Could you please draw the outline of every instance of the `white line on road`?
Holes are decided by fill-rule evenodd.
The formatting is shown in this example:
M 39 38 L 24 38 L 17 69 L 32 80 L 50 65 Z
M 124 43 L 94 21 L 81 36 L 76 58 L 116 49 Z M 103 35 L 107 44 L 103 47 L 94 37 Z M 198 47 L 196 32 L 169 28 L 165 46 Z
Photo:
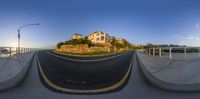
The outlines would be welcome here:
M 89 60 L 85 60 L 75 59 L 65 57 L 59 56 L 49 52 L 48 50 L 47 52 L 48 54 L 52 56 L 56 56 L 55 57 L 64 59 L 72 61 L 83 62 L 91 62 L 102 61 L 111 59 L 121 56 L 125 54 L 127 54 L 127 52 L 113 56 L 100 59 Z

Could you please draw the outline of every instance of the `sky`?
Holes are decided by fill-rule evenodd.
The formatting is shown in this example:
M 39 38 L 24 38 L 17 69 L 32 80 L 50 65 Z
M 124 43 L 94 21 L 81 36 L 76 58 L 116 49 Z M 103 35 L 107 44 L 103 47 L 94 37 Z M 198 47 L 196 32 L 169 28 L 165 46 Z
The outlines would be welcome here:
M 109 35 L 127 39 L 130 42 L 134 44 L 145 44 L 149 43 L 158 44 L 175 44 L 193 46 L 200 46 L 200 0 L 0 0 L 0 46 L 17 46 L 17 30 L 21 25 L 36 23 L 40 23 L 40 26 L 32 26 L 26 27 L 21 30 L 21 45 L 24 47 L 28 47 L 47 48 L 55 46 L 58 42 L 65 41 L 69 39 L 73 33 L 80 33 L 84 35 L 87 35 L 92 32 L 97 31 L 102 31 L 109 34 Z

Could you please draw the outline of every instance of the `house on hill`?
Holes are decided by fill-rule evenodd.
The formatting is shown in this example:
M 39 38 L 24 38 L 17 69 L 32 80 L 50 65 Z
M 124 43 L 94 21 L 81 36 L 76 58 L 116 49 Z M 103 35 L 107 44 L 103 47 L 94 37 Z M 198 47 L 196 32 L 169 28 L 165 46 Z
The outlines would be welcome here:
M 72 39 L 80 39 L 85 37 L 83 35 L 78 33 L 74 33 L 71 38 Z
M 111 38 L 107 33 L 96 31 L 97 32 L 93 32 L 88 35 L 88 39 L 92 41 L 92 43 L 96 44 L 109 43 L 110 43 L 112 39 Z

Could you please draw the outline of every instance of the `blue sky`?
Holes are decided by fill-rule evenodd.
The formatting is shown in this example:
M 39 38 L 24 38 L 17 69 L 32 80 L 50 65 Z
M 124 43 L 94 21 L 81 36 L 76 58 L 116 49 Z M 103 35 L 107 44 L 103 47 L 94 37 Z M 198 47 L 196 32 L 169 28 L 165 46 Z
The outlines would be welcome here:
M 200 4 L 200 0 L 0 0 L 0 46 L 17 46 L 17 30 L 21 25 L 25 24 L 36 23 L 38 22 L 42 25 L 38 26 L 27 27 L 22 30 L 21 34 L 21 38 L 22 46 L 27 47 L 51 47 L 55 45 L 59 42 L 68 40 L 72 34 L 77 32 L 86 35 L 91 32 L 98 31 L 102 31 L 115 36 L 127 39 L 132 43 L 137 44 L 145 44 L 149 43 L 162 44 L 171 44 L 169 43 L 178 44 L 192 46 L 200 46 Z

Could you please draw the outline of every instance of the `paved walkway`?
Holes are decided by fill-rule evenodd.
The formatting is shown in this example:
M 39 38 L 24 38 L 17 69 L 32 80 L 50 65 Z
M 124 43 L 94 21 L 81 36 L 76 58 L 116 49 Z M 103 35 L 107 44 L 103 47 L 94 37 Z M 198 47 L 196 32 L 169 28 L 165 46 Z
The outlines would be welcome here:
M 172 60 L 168 60 L 170 59 L 165 57 L 164 58 L 160 58 L 157 56 L 150 56 L 139 52 L 137 53 L 138 57 L 148 71 L 155 77 L 159 79 L 168 83 L 177 84 L 196 84 L 200 83 L 200 56 L 197 55 L 199 54 L 188 54 L 185 56 L 182 54 L 174 54 Z M 183 57 L 180 57 L 181 56 Z
M 30 61 L 30 60 L 32 57 L 34 53 L 35 52 L 27 52 L 29 53 L 24 53 L 19 55 L 15 55 L 11 57 L 1 57 L 0 60 L 0 90 L 4 89 L 8 89 L 4 86 L 11 87 L 8 84 L 8 82 L 12 82 L 17 81 L 18 78 L 14 78 L 27 66 L 27 62 Z

